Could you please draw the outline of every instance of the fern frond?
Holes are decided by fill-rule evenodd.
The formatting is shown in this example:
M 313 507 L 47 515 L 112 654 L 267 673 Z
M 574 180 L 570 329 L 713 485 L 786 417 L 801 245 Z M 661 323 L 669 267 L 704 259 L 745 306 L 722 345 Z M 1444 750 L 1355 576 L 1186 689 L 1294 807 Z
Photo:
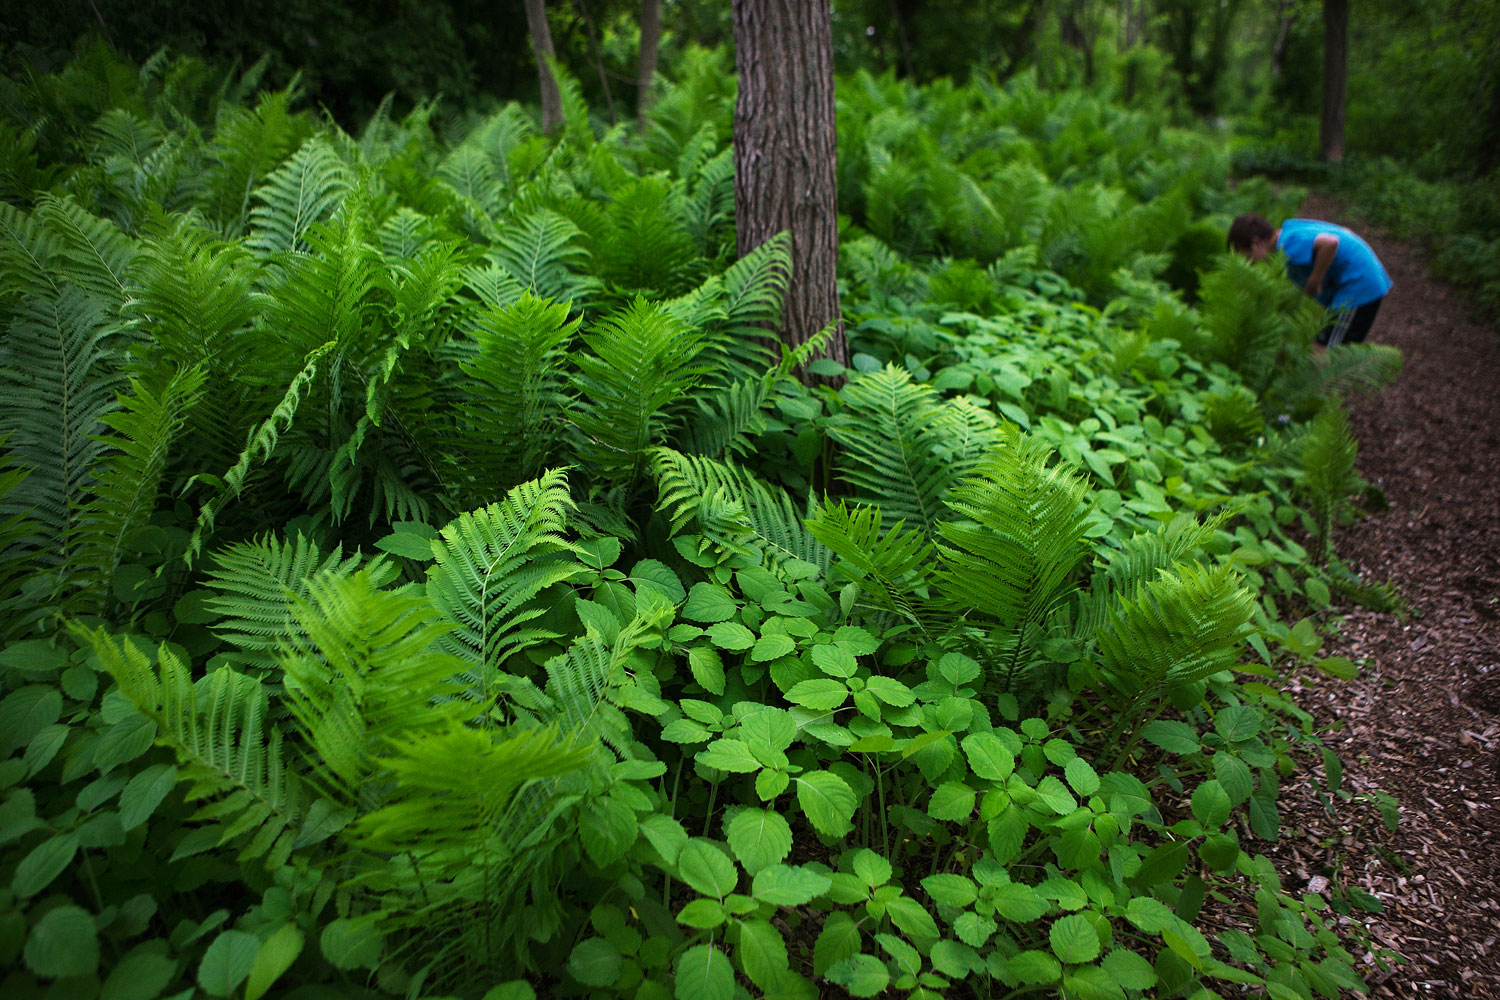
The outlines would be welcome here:
M 363 216 L 357 212 L 344 213 L 333 225 L 317 224 L 305 236 L 312 252 L 287 255 L 280 258 L 279 279 L 270 283 L 262 321 L 268 333 L 300 357 L 331 340 L 346 348 L 360 343 L 367 337 L 372 312 L 376 307 L 373 292 L 388 283 L 379 254 L 367 238 Z
M 438 166 L 437 175 L 462 198 L 472 203 L 478 211 L 491 218 L 498 216 L 504 204 L 504 181 L 493 158 L 475 144 L 466 142 L 451 151 Z
M 256 311 L 250 294 L 260 272 L 254 260 L 237 244 L 219 242 L 185 218 L 170 230 L 143 240 L 132 273 L 130 295 L 122 310 L 134 326 L 163 348 L 170 358 L 184 364 L 206 362 L 219 371 L 234 372 L 246 351 L 233 342 L 233 335 L 246 327 Z
M 52 298 L 62 292 L 52 265 L 60 253 L 61 241 L 57 234 L 39 222 L 35 217 L 4 201 L 0 201 L 0 301 L 27 296 Z
M 366 812 L 382 798 L 369 786 L 376 772 L 376 757 L 386 752 L 392 740 L 441 731 L 470 719 L 479 708 L 456 697 L 462 690 L 452 679 L 464 669 L 465 661 L 439 651 L 435 644 L 453 630 L 421 592 L 382 590 L 394 575 L 377 563 L 352 573 L 338 567 L 323 571 L 302 582 L 305 596 L 288 594 L 287 604 L 297 626 L 284 636 L 278 660 L 286 679 L 286 698 L 311 751 L 307 760 L 327 795 Z
M 289 154 L 307 139 L 312 131 L 312 122 L 304 115 L 290 110 L 297 97 L 297 85 L 295 81 L 284 90 L 261 94 L 254 109 L 247 110 L 230 103 L 223 104 L 213 140 L 207 148 L 209 162 L 204 209 L 227 236 L 236 237 L 244 232 L 253 193 L 262 180 Z
M 92 215 L 69 196 L 59 198 L 48 194 L 39 199 L 34 218 L 58 238 L 55 250 L 59 262 L 67 262 L 66 283 L 80 288 L 115 306 L 124 301 L 127 293 L 127 276 L 136 252 L 135 243 L 112 222 Z
M 1302 488 L 1312 508 L 1323 558 L 1325 562 L 1333 555 L 1333 530 L 1336 518 L 1351 494 L 1359 489 L 1359 478 L 1355 471 L 1357 444 L 1351 432 L 1346 414 L 1342 407 L 1335 404 L 1327 407 L 1316 417 L 1299 443 L 1299 454 L 1302 473 Z
M 718 461 L 661 448 L 651 451 L 651 471 L 658 489 L 657 509 L 668 514 L 673 535 L 692 522 L 727 555 L 748 545 L 758 549 L 764 562 L 773 568 L 793 571 L 799 576 L 828 567 L 829 551 L 803 527 L 804 516 L 798 512 L 784 490 L 768 485 L 730 461 Z
M 30 514 L 44 533 L 35 541 L 37 558 L 47 565 L 67 562 L 79 512 L 104 445 L 95 437 L 103 428 L 102 417 L 116 406 L 116 396 L 126 380 L 121 370 L 126 339 L 104 302 L 76 288 L 68 286 L 56 299 L 30 298 L 16 312 L 0 352 L 0 427 L 8 432 L 12 460 L 33 471 L 11 494 L 9 502 Z
M 571 222 L 554 212 L 543 210 L 528 215 L 502 230 L 490 255 L 491 260 L 510 275 L 524 288 L 531 288 L 539 297 L 573 302 L 575 308 L 583 308 L 598 285 L 596 280 L 581 273 L 590 256 L 581 243 L 581 231 Z
M 534 600 L 541 592 L 580 573 L 584 568 L 565 556 L 576 548 L 563 534 L 572 506 L 565 474 L 559 469 L 510 489 L 503 501 L 462 515 L 443 528 L 433 547 L 436 562 L 428 569 L 427 590 L 430 600 L 458 628 L 441 642 L 443 647 L 468 663 L 476 697 L 488 703 L 494 679 L 507 656 L 555 636 L 544 628 L 529 625 L 546 610 Z
M 1307 357 L 1303 363 L 1292 368 L 1268 388 L 1267 399 L 1269 405 L 1300 418 L 1319 410 L 1328 399 L 1355 393 L 1372 393 L 1393 384 L 1402 368 L 1403 359 L 1399 349 L 1387 345 L 1364 343 L 1351 343 Z
M 308 355 L 302 368 L 291 381 L 282 398 L 272 412 L 251 434 L 237 461 L 221 478 L 201 477 L 216 487 L 216 493 L 202 505 L 188 545 L 186 558 L 189 562 L 200 553 L 204 534 L 212 532 L 217 514 L 230 500 L 239 496 L 254 463 L 267 461 L 275 451 L 281 435 L 291 427 L 303 398 L 316 378 L 319 365 L 337 344 L 331 341 L 317 348 Z
M 917 595 L 926 592 L 932 573 L 933 545 L 916 532 L 905 531 L 902 522 L 889 530 L 883 529 L 883 519 L 878 508 L 860 505 L 850 508 L 842 499 L 835 505 L 826 500 L 806 523 L 807 531 L 838 558 L 837 567 L 860 584 L 860 596 L 878 610 L 895 614 L 907 621 L 924 623 L 925 600 Z
M 80 581 L 85 599 L 98 607 L 106 600 L 114 573 L 118 569 L 127 539 L 148 521 L 156 506 L 171 449 L 190 411 L 199 398 L 204 380 L 202 368 L 178 369 L 163 387 L 156 389 L 139 380 L 132 380 L 132 392 L 120 397 L 120 408 L 103 415 L 100 421 L 116 433 L 94 439 L 112 449 L 96 466 L 93 496 L 80 515 L 69 575 Z
M 1103 663 L 1129 691 L 1154 694 L 1169 686 L 1198 681 L 1234 664 L 1255 608 L 1254 598 L 1227 563 L 1211 569 L 1188 563 L 1159 573 L 1156 579 L 1138 585 L 1130 595 L 1121 595 L 1097 637 Z
M 766 429 L 764 409 L 774 397 L 776 388 L 783 378 L 777 372 L 771 376 L 734 382 L 713 394 L 696 396 L 695 400 L 699 413 L 680 437 L 679 448 L 688 453 L 717 459 L 735 455 L 747 455 L 752 449 L 751 438 Z
M 188 782 L 187 800 L 205 802 L 191 818 L 214 823 L 218 845 L 239 844 L 238 861 L 260 860 L 269 871 L 281 867 L 297 842 L 305 805 L 296 771 L 283 760 L 281 732 L 267 723 L 268 697 L 260 682 L 226 667 L 212 672 L 197 686 L 188 669 L 166 643 L 158 649 L 155 668 L 149 656 L 128 639 L 118 639 L 100 630 L 90 632 L 73 624 L 74 635 L 93 648 L 101 664 L 135 708 L 157 725 L 157 742 L 173 749 L 183 769 L 178 780 Z
M 700 334 L 681 327 L 664 308 L 637 298 L 626 310 L 594 325 L 582 338 L 589 352 L 575 357 L 578 370 L 571 382 L 581 398 L 573 419 L 585 438 L 579 452 L 601 478 L 632 487 L 638 482 L 647 462 L 647 449 L 665 440 L 671 430 L 665 408 L 685 394 L 706 370 L 697 360 Z
M 901 520 L 930 538 L 944 510 L 942 501 L 951 484 L 968 469 L 951 463 L 936 450 L 944 442 L 943 406 L 933 388 L 913 382 L 909 372 L 889 364 L 885 369 L 859 376 L 839 391 L 844 410 L 829 420 L 829 434 L 842 448 L 837 467 L 841 477 L 855 486 L 861 498 L 880 507 L 888 528 Z
M 269 174 L 253 195 L 258 204 L 250 212 L 251 232 L 246 246 L 265 254 L 286 253 L 307 249 L 304 237 L 313 224 L 326 218 L 341 202 L 354 184 L 352 172 L 325 138 L 317 135 L 304 143 L 286 162 Z
M 262 654 L 289 645 L 297 645 L 299 634 L 293 601 L 306 597 L 313 578 L 350 575 L 358 569 L 362 558 L 357 553 L 345 558 L 339 545 L 325 555 L 314 542 L 299 533 L 292 539 L 282 540 L 270 534 L 256 540 L 235 543 L 214 552 L 204 585 L 221 593 L 205 602 L 208 610 L 222 618 L 213 628 L 216 635 L 247 652 Z M 392 578 L 395 571 L 385 563 L 371 563 L 386 568 Z
M 1086 481 L 1064 467 L 1051 464 L 1047 444 L 1012 433 L 1006 446 L 985 456 L 969 478 L 955 486 L 945 505 L 963 520 L 942 522 L 938 527 L 943 566 L 937 576 L 937 588 L 956 611 L 978 611 L 1014 631 L 1026 623 L 1040 623 L 1071 587 L 1073 574 L 1084 554 L 1083 534 L 1092 510 Z

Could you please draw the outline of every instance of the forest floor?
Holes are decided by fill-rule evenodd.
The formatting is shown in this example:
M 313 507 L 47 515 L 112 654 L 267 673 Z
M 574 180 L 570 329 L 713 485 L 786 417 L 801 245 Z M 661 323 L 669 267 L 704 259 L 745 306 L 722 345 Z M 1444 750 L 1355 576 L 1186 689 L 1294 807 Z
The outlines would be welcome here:
M 1365 667 L 1352 682 L 1301 674 L 1294 681 L 1301 702 L 1325 729 L 1324 742 L 1343 761 L 1343 788 L 1355 797 L 1329 816 L 1309 783 L 1286 789 L 1292 813 L 1274 850 L 1287 890 L 1327 891 L 1327 885 L 1361 888 L 1378 899 L 1384 911 L 1369 918 L 1369 962 L 1382 950 L 1404 957 L 1370 976 L 1373 997 L 1500 998 L 1500 330 L 1480 320 L 1458 292 L 1431 276 L 1414 248 L 1376 231 L 1362 230 L 1395 281 L 1369 339 L 1401 348 L 1406 364 L 1396 384 L 1378 396 L 1353 402 L 1351 421 L 1358 437 L 1360 474 L 1384 491 L 1390 507 L 1340 531 L 1336 551 L 1365 581 L 1390 581 L 1412 607 L 1407 619 L 1355 607 L 1335 618 L 1323 655 L 1344 655 Z M 1394 833 L 1384 826 L 1371 799 L 1379 791 L 1400 800 L 1400 823 Z M 1331 220 L 1348 219 L 1341 206 L 1315 195 L 1301 214 Z

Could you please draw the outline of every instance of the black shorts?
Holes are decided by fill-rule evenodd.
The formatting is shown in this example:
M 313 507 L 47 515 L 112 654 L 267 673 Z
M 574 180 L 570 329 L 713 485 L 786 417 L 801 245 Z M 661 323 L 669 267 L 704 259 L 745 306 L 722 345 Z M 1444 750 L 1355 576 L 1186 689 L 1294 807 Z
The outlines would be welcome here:
M 1357 343 L 1363 341 L 1370 329 L 1383 301 L 1383 297 L 1352 309 L 1343 309 L 1336 313 L 1333 319 L 1318 335 L 1317 342 L 1327 347 L 1333 347 L 1345 343 Z

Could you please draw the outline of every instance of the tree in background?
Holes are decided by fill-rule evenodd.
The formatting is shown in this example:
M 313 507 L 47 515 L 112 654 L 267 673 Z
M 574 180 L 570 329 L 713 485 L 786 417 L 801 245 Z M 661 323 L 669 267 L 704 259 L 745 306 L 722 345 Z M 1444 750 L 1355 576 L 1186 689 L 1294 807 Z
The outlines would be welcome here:
M 644 115 L 652 102 L 651 85 L 656 71 L 660 38 L 660 0 L 643 0 L 640 27 L 640 39 L 637 69 L 637 105 L 639 114 Z
M 735 202 L 738 252 L 742 257 L 781 231 L 789 231 L 792 245 L 792 269 L 784 302 L 781 335 L 790 346 L 803 344 L 841 317 L 837 282 L 836 147 L 832 38 L 829 1 L 733 0 L 733 19 L 739 88 L 734 118 Z M 846 364 L 847 347 L 841 327 L 825 349 L 825 355 Z
M 1324 48 L 1322 94 L 1322 112 L 1320 130 L 1320 160 L 1331 163 L 1343 162 L 1346 101 L 1348 0 L 1325 0 L 1323 13 L 1324 31 Z
M 524 0 L 532 46 L 537 65 L 541 95 L 542 121 L 544 132 L 554 133 L 561 125 L 562 117 L 560 92 L 549 63 L 555 56 L 545 8 L 545 0 Z

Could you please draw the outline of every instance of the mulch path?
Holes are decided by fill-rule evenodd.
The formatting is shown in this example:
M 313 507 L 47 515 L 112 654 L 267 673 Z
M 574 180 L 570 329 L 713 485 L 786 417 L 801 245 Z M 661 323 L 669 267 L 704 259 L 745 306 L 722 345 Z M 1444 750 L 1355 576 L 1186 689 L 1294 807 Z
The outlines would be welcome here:
M 1365 664 L 1359 678 L 1346 682 L 1299 673 L 1300 702 L 1326 727 L 1325 742 L 1344 762 L 1344 787 L 1358 798 L 1382 791 L 1401 801 L 1400 827 L 1390 833 L 1368 802 L 1343 803 L 1330 817 L 1305 781 L 1287 791 L 1291 812 L 1273 849 L 1288 890 L 1323 889 L 1325 880 L 1370 891 L 1385 909 L 1369 919 L 1370 947 L 1400 954 L 1406 960 L 1370 975 L 1373 997 L 1500 998 L 1500 332 L 1479 320 L 1459 293 L 1431 276 L 1412 247 L 1362 228 L 1395 282 L 1369 339 L 1401 348 L 1406 365 L 1395 387 L 1352 405 L 1362 475 L 1385 491 L 1390 507 L 1341 532 L 1337 552 L 1367 580 L 1390 580 L 1413 608 L 1408 620 L 1354 607 L 1322 623 L 1333 631 L 1323 651 Z M 1345 221 L 1343 208 L 1317 195 L 1302 209 L 1305 216 Z

